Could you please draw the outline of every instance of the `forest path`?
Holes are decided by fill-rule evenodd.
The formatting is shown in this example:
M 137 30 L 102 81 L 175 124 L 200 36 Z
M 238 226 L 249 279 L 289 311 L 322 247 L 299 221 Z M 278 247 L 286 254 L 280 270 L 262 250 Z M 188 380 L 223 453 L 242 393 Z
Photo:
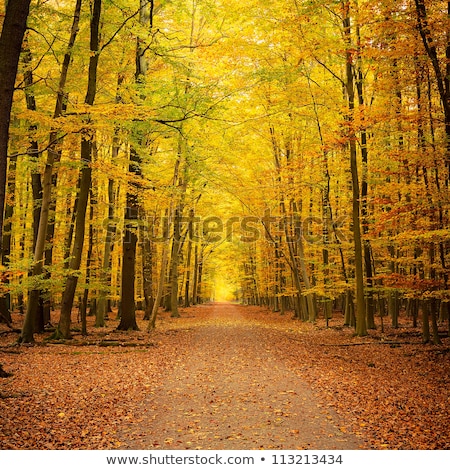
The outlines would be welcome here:
M 226 303 L 217 303 L 202 307 L 209 310 L 203 321 L 183 330 L 171 330 L 165 341 L 172 341 L 174 356 L 159 385 L 142 405 L 142 421 L 129 426 L 118 433 L 122 449 L 357 449 L 365 446 L 357 436 L 341 431 L 336 414 L 322 403 L 313 392 L 299 371 L 288 365 L 280 352 L 285 348 L 292 348 L 282 331 L 274 330 L 245 318 L 245 307 Z

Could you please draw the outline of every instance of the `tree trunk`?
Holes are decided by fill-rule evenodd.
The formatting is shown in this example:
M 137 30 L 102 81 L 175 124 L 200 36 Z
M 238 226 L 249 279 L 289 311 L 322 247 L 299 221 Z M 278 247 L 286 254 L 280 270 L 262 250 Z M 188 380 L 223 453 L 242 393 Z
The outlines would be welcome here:
M 122 284 L 121 291 L 121 319 L 118 329 L 123 330 L 138 329 L 136 321 L 135 283 L 136 271 L 135 271 L 138 234 L 136 223 L 138 221 L 140 209 L 139 197 L 137 193 L 138 183 L 128 184 L 134 188 L 129 188 L 126 199 L 127 205 L 125 212 L 125 228 L 123 242 Z M 146 49 L 142 47 L 142 42 L 138 36 L 136 47 L 136 58 L 135 81 L 137 85 L 145 81 L 147 70 L 147 60 L 145 54 Z M 142 26 L 152 28 L 152 23 L 153 3 L 144 0 L 140 0 L 139 21 Z M 137 150 L 132 147 L 130 154 L 129 173 L 137 176 L 141 176 L 141 158 Z M 138 137 L 139 144 L 142 139 L 140 135 Z
M 81 330 L 83 336 L 87 336 L 87 323 L 86 325 L 87 317 L 87 308 L 89 300 L 89 286 L 91 274 L 91 269 L 93 249 L 94 237 L 94 229 L 93 225 L 94 221 L 94 208 L 98 199 L 94 196 L 94 192 L 91 187 L 90 192 L 90 206 L 89 229 L 89 238 L 86 262 L 86 278 L 85 282 L 86 286 L 84 290 L 82 301 L 81 320 L 82 325 Z
M 429 300 L 425 299 L 421 301 L 422 317 L 422 337 L 423 343 L 429 343 L 430 341 L 430 337 L 429 316 Z
M 114 180 L 109 178 L 108 185 L 108 221 L 106 229 L 105 239 L 103 253 L 103 257 L 100 275 L 101 284 L 96 314 L 96 318 L 95 327 L 101 327 L 105 326 L 105 320 L 107 313 L 107 301 L 108 289 L 106 286 L 109 276 L 110 262 L 112 243 L 112 237 L 115 232 L 115 228 L 113 224 L 114 210 Z M 113 157 L 114 155 L 114 148 L 113 150 Z
M 80 268 L 84 245 L 86 218 L 86 213 L 91 183 L 91 168 L 89 164 L 91 160 L 92 150 L 92 141 L 83 140 L 81 144 L 81 155 L 82 161 L 86 163 L 81 171 L 80 180 L 80 186 L 74 236 L 74 241 L 69 266 L 70 272 L 76 272 Z M 70 339 L 71 314 L 78 280 L 78 275 L 72 274 L 68 276 L 62 298 L 60 319 L 58 327 L 58 336 L 66 339 Z
M 41 175 L 37 168 L 39 149 L 37 140 L 30 140 L 30 146 L 27 151 L 32 168 L 31 173 L 32 199 L 33 203 L 33 220 L 32 224 L 33 230 L 33 252 L 35 250 L 40 218 L 40 207 L 42 196 L 42 186 Z M 32 59 L 31 51 L 26 43 L 25 38 L 23 50 L 23 59 L 25 66 L 24 74 L 25 94 L 27 109 L 33 111 L 37 111 L 36 102 L 32 89 L 34 82 L 32 67 L 31 63 Z M 43 332 L 46 324 L 50 322 L 50 314 L 49 309 L 44 309 L 44 304 L 43 291 L 41 291 L 35 318 L 35 332 Z M 33 124 L 28 127 L 31 133 L 37 129 L 37 125 Z M 43 313 L 48 311 L 48 316 Z
M 17 159 L 17 155 L 10 156 L 10 161 L 8 174 L 7 191 L 9 195 L 8 201 L 5 206 L 4 217 L 3 237 L 2 244 L 1 260 L 3 266 L 7 266 L 10 261 L 12 230 L 12 219 L 14 211 L 15 180 Z M 5 322 L 10 325 L 12 321 L 11 314 L 12 307 L 10 294 L 8 291 L 4 296 L 0 297 L 0 323 Z M 8 284 L 9 280 L 6 278 L 3 282 L 4 284 Z
M 196 303 L 201 305 L 202 301 L 202 297 L 203 293 L 202 289 L 203 275 L 203 246 L 201 246 L 200 249 L 199 257 L 198 262 L 197 285 L 196 290 Z
M 149 234 L 143 234 L 142 239 L 143 261 L 142 273 L 143 277 L 143 287 L 145 302 L 145 307 L 144 320 L 149 320 L 153 309 L 154 304 L 153 285 L 153 249 L 151 240 Z
M 431 320 L 433 337 L 433 344 L 437 345 L 441 345 L 442 343 L 439 334 L 439 332 L 437 320 L 438 315 L 437 314 L 437 300 L 435 299 L 431 299 L 430 302 L 430 306 L 431 310 L 430 312 L 431 316 Z
M 342 1 L 343 13 L 343 20 L 344 36 L 346 44 L 346 88 L 348 103 L 348 112 L 347 116 L 348 126 L 348 136 L 350 152 L 350 167 L 352 183 L 352 211 L 353 231 L 355 262 L 356 304 L 356 333 L 359 337 L 367 335 L 366 308 L 364 282 L 362 242 L 360 214 L 360 190 L 357 163 L 357 158 L 356 137 L 354 127 L 355 94 L 354 89 L 354 71 L 351 47 L 352 42 L 351 37 L 350 1 Z
M 368 156 L 367 133 L 366 129 L 363 125 L 360 132 L 360 138 L 362 169 L 361 194 L 361 221 L 363 234 L 367 235 L 369 231 L 368 194 Z M 374 320 L 375 314 L 375 304 L 372 291 L 373 283 L 372 251 L 370 241 L 366 239 L 362 242 L 364 254 L 363 258 L 366 276 L 366 283 L 367 287 L 366 296 L 366 302 L 367 328 L 375 328 L 375 324 Z M 356 26 L 358 46 L 357 67 L 357 74 L 356 87 L 360 109 L 364 110 L 365 103 L 364 96 L 363 74 L 361 60 L 361 54 L 360 33 L 359 24 Z M 364 123 L 364 116 L 362 120 Z
M 294 316 L 297 318 L 302 318 L 302 311 L 300 299 L 302 293 L 302 289 L 299 269 L 297 265 L 297 259 L 294 247 L 294 241 L 295 235 L 289 232 L 287 212 L 282 191 L 279 197 L 279 203 L 282 227 L 281 228 L 284 232 L 288 248 L 289 256 L 288 264 L 291 270 L 293 280 L 296 291 L 297 300 L 294 304 Z M 281 171 L 281 153 L 274 127 L 270 125 L 270 133 L 275 166 L 277 173 L 277 180 L 281 191 L 282 186 Z
M 283 279 L 282 268 L 281 253 L 280 255 L 278 236 L 274 243 L 274 248 L 275 264 L 274 268 L 275 270 L 274 279 L 275 283 L 274 290 L 274 304 L 273 308 L 274 312 L 280 312 L 283 316 L 284 312 L 282 309 L 283 303 L 281 300 L 281 296 L 283 292 L 283 285 L 282 281 Z
M 123 241 L 123 254 L 121 292 L 121 313 L 120 322 L 118 326 L 118 330 L 138 330 L 135 312 L 136 308 L 135 301 L 135 268 L 136 256 L 137 236 L 136 229 L 132 221 L 137 219 L 137 211 L 135 207 L 127 207 L 126 224 Z
M 23 38 L 25 33 L 30 4 L 30 0 L 16 0 L 7 2 L 4 20 L 0 38 L 0 259 L 3 259 L 3 229 L 6 194 L 8 158 L 9 128 L 12 104 L 16 77 Z M 8 301 L 3 295 L 0 299 L 0 323 L 3 317 L 5 322 L 10 320 Z
M 345 294 L 344 320 L 344 325 L 346 326 L 350 326 L 354 327 L 356 323 L 355 312 L 355 306 L 354 302 L 353 295 L 350 289 L 348 289 Z
M 158 286 L 156 295 L 149 321 L 147 328 L 149 331 L 155 329 L 156 325 L 156 321 L 157 315 L 160 305 L 164 288 L 164 283 L 165 279 L 168 256 L 170 241 L 169 237 L 171 220 L 169 215 L 167 219 L 167 223 L 168 224 L 164 223 L 163 230 L 163 248 Z M 167 212 L 170 213 L 170 210 Z
M 125 215 L 125 226 L 123 240 L 123 253 L 121 291 L 121 320 L 118 329 L 123 330 L 138 329 L 136 321 L 135 283 L 136 271 L 135 272 L 138 233 L 139 203 L 138 196 L 136 192 L 138 188 L 136 183 L 133 183 L 133 189 L 129 188 L 127 192 Z M 140 165 L 142 160 L 132 147 L 130 156 L 129 173 L 138 176 L 141 174 Z
M 105 321 L 108 311 L 108 301 L 107 297 L 109 292 L 107 285 L 108 279 L 111 279 L 110 270 L 110 260 L 113 241 L 112 240 L 116 230 L 113 222 L 115 201 L 114 192 L 114 179 L 109 178 L 108 183 L 108 222 L 107 222 L 103 252 L 102 266 L 100 272 L 100 286 L 95 326 L 100 327 L 105 326 Z M 119 154 L 120 142 L 118 137 L 119 129 L 116 127 L 111 153 L 111 160 L 114 165 Z M 120 93 L 120 88 L 124 78 L 123 74 L 119 73 L 117 81 L 117 89 L 115 101 L 117 104 L 123 102 Z
M 45 246 L 51 202 L 53 166 L 57 155 L 56 147 L 57 139 L 57 132 L 51 131 L 49 138 L 49 145 L 46 163 L 42 179 L 42 197 L 41 206 L 39 214 L 39 223 L 37 229 L 33 259 L 34 259 L 31 275 L 36 277 L 42 273 Z M 81 0 L 77 0 L 76 4 L 68 47 L 67 51 L 64 57 L 58 88 L 54 114 L 55 119 L 61 116 L 63 108 L 64 91 L 71 59 L 73 46 L 77 37 L 81 6 Z M 30 293 L 25 317 L 19 342 L 28 343 L 34 342 L 34 332 L 37 310 L 42 297 L 39 289 L 33 289 Z M 38 190 L 37 176 L 36 178 L 34 190 Z M 36 212 L 34 222 L 37 222 Z
M 172 252 L 170 266 L 170 303 L 171 317 L 177 318 L 180 317 L 178 306 L 178 268 L 179 262 L 180 240 L 181 236 L 180 232 L 181 214 L 181 208 L 179 207 L 175 212 L 174 220 L 174 224 L 172 246 Z
M 184 298 L 184 306 L 189 308 L 190 304 L 190 291 L 191 269 L 192 248 L 193 232 L 193 227 L 194 211 L 192 208 L 189 213 L 189 223 L 187 236 L 188 236 L 187 254 L 186 265 L 185 293 Z
M 306 267 L 303 240 L 303 235 L 300 229 L 300 222 L 299 211 L 295 202 L 292 203 L 293 213 L 294 227 L 295 241 L 297 248 L 298 262 L 300 267 L 300 271 L 302 275 L 303 282 L 306 290 L 310 290 L 311 285 Z M 314 297 L 311 293 L 307 293 L 305 297 L 306 297 L 306 302 L 308 315 L 307 317 L 308 321 L 313 322 L 317 319 L 317 310 L 316 303 Z
M 92 172 L 90 164 L 92 158 L 93 146 L 92 136 L 88 136 L 87 138 L 83 137 L 81 143 L 81 160 L 83 164 L 80 174 L 79 192 L 75 225 L 75 231 L 74 240 L 69 267 L 72 273 L 78 271 L 80 267 L 84 243 L 86 211 L 91 183 L 91 174 Z M 90 28 L 91 32 L 90 39 L 90 48 L 91 54 L 89 62 L 88 81 L 87 91 L 84 103 L 90 106 L 94 104 L 97 86 L 97 73 L 99 54 L 99 32 L 102 0 L 94 0 Z M 65 339 L 70 339 L 71 313 L 78 280 L 78 275 L 72 274 L 67 277 L 65 289 L 63 293 L 61 307 L 61 314 L 56 336 L 60 336 Z
M 450 171 L 450 79 L 449 72 L 450 66 L 448 60 L 450 57 L 450 43 L 447 44 L 446 51 L 446 55 L 447 63 L 443 71 L 441 68 L 436 43 L 432 37 L 430 28 L 428 22 L 428 16 L 426 6 L 424 0 L 415 0 L 417 19 L 417 27 L 423 43 L 426 52 L 431 62 L 435 74 L 437 87 L 439 94 L 444 115 L 444 127 L 446 139 L 446 157 L 447 173 Z M 447 20 L 450 13 L 450 2 L 447 2 Z M 448 183 L 449 175 L 447 174 L 446 180 Z
M 194 270 L 193 282 L 192 295 L 192 304 L 195 305 L 198 303 L 197 297 L 198 287 L 198 266 L 199 262 L 198 255 L 198 245 L 196 242 L 194 249 L 194 264 L 193 262 Z
M 23 39 L 29 12 L 30 0 L 16 0 L 7 2 L 4 20 L 0 37 L 0 254 L 2 250 L 3 226 L 7 176 L 7 167 L 10 118 L 16 77 Z

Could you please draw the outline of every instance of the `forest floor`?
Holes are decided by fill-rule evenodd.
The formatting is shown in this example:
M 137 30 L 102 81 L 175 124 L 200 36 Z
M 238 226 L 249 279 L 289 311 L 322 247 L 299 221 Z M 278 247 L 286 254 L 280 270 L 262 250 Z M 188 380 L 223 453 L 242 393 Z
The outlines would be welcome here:
M 89 335 L 84 337 L 74 330 L 74 339 L 63 344 L 46 341 L 50 334 L 36 335 L 36 345 L 16 346 L 17 333 L 9 332 L 6 326 L 0 325 L 0 363 L 12 376 L 0 379 L 0 449 L 450 449 L 450 339 L 444 336 L 441 346 L 421 344 L 420 332 L 405 322 L 397 329 L 374 330 L 365 338 L 354 337 L 352 328 L 342 327 L 342 316 L 336 312 L 327 329 L 322 319 L 313 324 L 300 322 L 262 308 L 218 303 L 181 309 L 181 318 L 171 318 L 169 313 L 161 312 L 156 331 L 146 332 L 146 322 L 139 320 L 140 331 L 116 332 L 117 320 L 111 319 L 105 328 L 88 327 Z M 14 328 L 20 328 L 22 317 L 14 315 Z

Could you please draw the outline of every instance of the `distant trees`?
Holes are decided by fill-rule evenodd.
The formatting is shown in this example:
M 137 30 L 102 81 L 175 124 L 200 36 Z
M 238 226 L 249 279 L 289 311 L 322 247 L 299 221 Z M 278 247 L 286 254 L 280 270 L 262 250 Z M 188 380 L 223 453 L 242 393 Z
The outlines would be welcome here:
M 298 211 L 276 211 L 275 193 L 265 190 L 259 199 L 284 221 L 296 215 L 298 236 L 293 245 L 287 234 L 279 233 L 269 241 L 259 242 L 242 269 L 243 298 L 264 303 L 277 310 L 285 301 L 294 309 L 298 292 L 303 299 L 312 293 L 326 317 L 329 299 L 345 312 L 344 323 L 356 326 L 357 335 L 366 335 L 366 325 L 373 328 L 375 316 L 389 316 L 394 326 L 398 323 L 399 312 L 404 311 L 413 321 L 421 310 L 424 340 L 430 339 L 429 321 L 434 332 L 433 341 L 438 342 L 437 319 L 448 320 L 448 226 L 447 157 L 446 103 L 448 99 L 445 80 L 448 54 L 447 7 L 435 2 L 371 2 L 342 1 L 297 3 L 280 17 L 274 5 L 259 26 L 273 32 L 265 36 L 266 51 L 255 61 L 260 65 L 258 95 L 270 96 L 270 107 L 266 108 L 271 117 L 266 142 L 274 142 L 273 122 L 277 121 L 276 141 L 283 145 L 279 154 L 292 160 L 282 173 L 280 191 L 293 194 Z M 296 275 L 301 269 L 287 270 L 292 250 L 302 237 L 306 249 L 293 255 L 296 263 L 306 262 L 310 287 L 304 280 L 297 288 Z M 280 183 L 278 157 L 276 153 L 272 182 Z M 346 155 L 350 155 L 351 168 L 345 165 Z M 249 263 L 254 265 L 257 257 L 256 269 L 248 270 Z M 298 134 L 292 144 L 293 128 Z

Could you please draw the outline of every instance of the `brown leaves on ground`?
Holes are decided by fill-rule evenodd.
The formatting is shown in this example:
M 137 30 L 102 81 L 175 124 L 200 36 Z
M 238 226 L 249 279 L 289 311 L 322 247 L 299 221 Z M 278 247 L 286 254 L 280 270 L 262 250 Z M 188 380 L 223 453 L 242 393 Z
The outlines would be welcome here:
M 353 435 L 362 440 L 366 449 L 450 449 L 449 413 L 450 397 L 449 338 L 443 338 L 443 346 L 422 345 L 416 330 L 408 326 L 387 332 L 382 339 L 376 330 L 367 338 L 354 338 L 352 329 L 338 327 L 343 321 L 337 313 L 328 330 L 320 320 L 316 324 L 304 323 L 255 307 L 234 306 L 237 315 L 218 306 L 205 305 L 182 310 L 182 319 L 172 319 L 168 313 L 161 314 L 157 330 L 151 334 L 145 331 L 145 322 L 140 322 L 141 332 L 116 332 L 117 321 L 110 321 L 107 328 L 97 329 L 89 324 L 89 337 L 74 334 L 74 344 L 49 344 L 42 341 L 49 334 L 37 336 L 37 344 L 29 347 L 12 345 L 17 335 L 0 326 L 0 363 L 12 376 L 0 379 L 0 449 L 103 449 L 126 448 L 189 448 L 188 441 L 193 447 L 214 448 L 266 448 L 271 434 L 274 448 L 284 439 L 286 445 L 303 434 L 302 426 L 315 425 L 301 421 L 292 408 L 298 394 L 307 393 L 292 386 L 292 379 L 279 385 L 279 402 L 273 390 L 253 395 L 260 402 L 252 404 L 251 393 L 273 381 L 274 364 L 269 358 L 278 358 L 277 367 L 285 377 L 292 373 L 312 389 L 313 400 L 308 400 L 314 416 L 318 414 L 336 424 L 338 439 Z M 236 362 L 228 365 L 221 363 L 225 349 L 223 332 L 228 342 L 239 341 L 238 333 L 254 339 L 264 348 L 257 351 L 258 357 L 245 356 L 237 350 Z M 214 370 L 225 367 L 224 382 L 243 361 L 249 377 L 236 377 L 224 388 L 222 397 L 214 396 L 215 384 L 211 382 Z M 160 429 L 147 427 L 153 418 L 165 406 L 167 410 L 167 436 Z M 209 429 L 205 428 L 200 393 L 210 401 Z M 222 416 L 221 402 L 228 402 L 234 412 L 231 428 L 224 428 L 231 418 Z M 320 421 L 309 431 L 321 439 L 328 430 Z M 185 387 L 180 373 L 185 367 L 196 381 Z M 252 367 L 262 368 L 266 383 L 251 377 Z M 191 353 L 202 355 L 202 367 L 189 357 Z M 215 335 L 210 342 L 200 339 L 209 332 Z M 14 327 L 20 328 L 20 318 L 14 315 Z M 182 410 L 186 415 L 179 421 L 176 410 Z M 260 403 L 265 395 L 268 403 Z M 255 378 L 262 372 L 254 370 Z
M 284 358 L 273 349 L 273 343 L 283 340 L 283 332 L 269 330 L 246 317 L 247 309 L 229 305 L 215 305 L 208 309 L 207 321 L 193 328 L 178 332 L 178 346 L 170 370 L 156 390 L 154 395 L 144 402 L 145 407 L 151 411 L 141 423 L 131 423 L 122 431 L 123 449 L 351 449 L 363 447 L 363 440 L 354 435 L 344 433 L 334 424 L 331 410 L 324 410 L 318 407 L 317 401 L 306 381 L 286 365 Z

